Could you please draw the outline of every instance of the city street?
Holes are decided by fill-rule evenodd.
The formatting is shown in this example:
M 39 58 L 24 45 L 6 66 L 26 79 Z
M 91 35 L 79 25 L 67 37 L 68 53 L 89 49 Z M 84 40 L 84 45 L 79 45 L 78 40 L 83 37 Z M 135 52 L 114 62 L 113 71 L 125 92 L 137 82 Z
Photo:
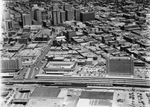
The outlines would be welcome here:
M 47 46 L 42 52 L 41 54 L 34 63 L 31 67 L 28 79 L 34 79 L 36 74 L 38 74 L 38 70 L 36 69 L 40 69 L 41 65 L 42 67 L 41 61 L 42 63 L 42 60 L 49 51 L 52 44 L 56 37 L 56 35 L 51 36 L 53 37 L 50 41 Z

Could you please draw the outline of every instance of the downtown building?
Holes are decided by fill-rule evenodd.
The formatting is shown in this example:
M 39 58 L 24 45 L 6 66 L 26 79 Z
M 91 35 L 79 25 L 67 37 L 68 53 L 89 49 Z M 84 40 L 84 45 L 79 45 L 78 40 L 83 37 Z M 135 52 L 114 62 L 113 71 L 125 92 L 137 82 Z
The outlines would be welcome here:
M 60 15 L 61 17 L 60 12 L 59 10 L 53 10 L 52 13 L 52 22 L 54 26 L 55 24 L 55 26 L 60 24 L 61 22 L 60 17 L 61 19 Z
M 29 14 L 23 14 L 22 17 L 23 27 L 26 25 L 32 25 L 31 15 Z
M 1 61 L 1 66 L 2 72 L 10 72 L 14 71 L 12 72 L 20 70 L 22 67 L 22 63 L 21 58 L 10 58 L 12 59 L 6 58 L 2 58 Z
M 83 22 L 88 21 L 95 20 L 95 12 L 81 12 L 81 21 Z
M 4 31 L 7 31 L 12 29 L 13 27 L 13 21 L 11 20 L 5 20 L 4 29 Z
M 74 9 L 69 9 L 71 10 L 66 10 L 66 19 L 67 21 L 71 21 L 74 20 Z
M 33 19 L 33 24 L 36 25 L 41 25 L 42 23 L 42 11 L 38 9 L 35 9 L 33 12 L 33 17 L 32 15 Z
M 132 76 L 134 72 L 134 62 L 133 58 L 129 57 L 109 57 L 106 61 L 106 66 L 107 74 L 110 76 L 122 76 L 120 77 L 128 76 L 126 77 L 131 76 Z

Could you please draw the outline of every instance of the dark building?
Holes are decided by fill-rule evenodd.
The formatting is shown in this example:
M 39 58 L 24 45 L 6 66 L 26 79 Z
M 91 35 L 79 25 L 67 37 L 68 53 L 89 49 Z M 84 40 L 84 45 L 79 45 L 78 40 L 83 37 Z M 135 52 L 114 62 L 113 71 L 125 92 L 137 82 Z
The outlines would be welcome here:
M 35 9 L 32 9 L 31 12 L 31 19 L 34 20 L 35 18 Z
M 61 23 L 60 16 L 60 11 L 57 11 L 57 24 L 59 25 Z
M 28 44 L 28 38 L 19 38 L 18 41 L 18 43 L 23 44 Z
M 76 36 L 76 32 L 72 30 L 68 30 L 66 34 L 66 37 L 68 41 L 71 41 L 71 38 L 75 36 Z
M 23 26 L 27 25 L 31 25 L 32 24 L 31 15 L 29 14 L 23 14 L 22 17 Z
M 74 20 L 74 10 L 72 8 L 71 10 L 67 10 L 66 13 L 66 20 L 69 21 Z
M 134 66 L 134 62 L 132 58 L 128 57 L 110 57 L 112 58 L 108 58 L 107 61 L 106 65 L 107 69 L 107 71 L 108 75 L 121 76 L 129 76 L 133 75 Z
M 59 88 L 52 88 L 42 87 L 38 87 L 40 88 L 35 88 L 35 89 L 31 95 L 31 98 L 41 97 L 42 98 L 49 98 L 47 97 L 53 98 L 57 98 L 58 94 L 59 94 L 60 90 Z
M 57 11 L 52 11 L 52 21 L 53 25 L 57 25 Z
M 60 11 L 52 11 L 52 19 L 53 25 L 57 25 L 61 23 L 61 16 Z
M 92 91 L 82 91 L 80 98 L 87 99 L 101 99 L 112 100 L 113 98 L 114 93 L 112 92 L 98 92 L 94 91 L 96 92 Z
M 87 21 L 95 20 L 95 12 L 81 12 L 80 16 L 81 14 L 81 20 L 82 22 Z
M 44 41 L 48 41 L 49 40 L 49 36 L 47 35 L 42 34 L 42 35 L 37 36 L 34 40 L 35 41 L 41 42 Z
M 35 12 L 34 17 L 37 22 L 41 22 L 42 20 L 42 14 L 41 10 L 36 9 Z
M 66 21 L 66 12 L 64 11 L 60 11 L 60 20 L 62 24 L 64 21 Z
M 9 30 L 13 28 L 13 24 L 12 20 L 6 20 L 5 23 L 5 30 Z
M 81 20 L 80 17 L 80 9 L 75 9 L 74 13 L 75 19 L 76 21 L 80 21 Z

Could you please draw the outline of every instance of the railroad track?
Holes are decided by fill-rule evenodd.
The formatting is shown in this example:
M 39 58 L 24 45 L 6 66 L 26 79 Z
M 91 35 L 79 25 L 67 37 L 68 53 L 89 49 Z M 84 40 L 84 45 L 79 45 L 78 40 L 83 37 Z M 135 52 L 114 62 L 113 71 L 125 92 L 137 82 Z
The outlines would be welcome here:
M 56 78 L 52 77 L 54 78 L 40 79 L 35 79 L 31 80 L 33 79 L 21 80 L 23 81 L 19 80 L 9 80 L 3 81 L 1 82 L 5 84 L 9 83 L 7 84 L 11 83 L 9 84 L 47 84 L 56 83 L 73 84 L 71 83 L 80 84 L 111 84 L 124 85 L 128 85 L 132 86 L 132 85 L 134 86 L 135 85 L 140 87 L 145 86 L 150 87 L 150 80 L 139 79 L 121 78 L 91 78 L 85 77 L 87 78 L 83 78 L 75 77 L 77 78 L 71 77 L 73 78 L 67 77 L 56 77 L 58 78 L 54 77 Z

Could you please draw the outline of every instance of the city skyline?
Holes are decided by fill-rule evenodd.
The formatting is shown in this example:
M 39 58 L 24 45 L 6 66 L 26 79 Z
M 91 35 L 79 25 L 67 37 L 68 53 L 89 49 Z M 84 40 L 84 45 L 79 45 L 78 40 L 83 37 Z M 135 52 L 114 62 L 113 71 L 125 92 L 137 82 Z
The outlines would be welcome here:
M 90 107 L 94 106 L 97 107 L 150 107 L 150 2 L 146 0 L 104 0 L 106 1 L 98 0 L 78 0 L 74 1 L 68 0 L 56 0 L 58 1 L 50 0 L 36 0 L 18 1 L 4 0 L 2 16 L 2 20 L 1 65 L 1 72 L 0 74 L 2 87 L 1 88 L 2 107 L 41 107 L 41 106 L 45 107 L 49 106 L 54 107 L 79 107 L 83 106 Z

